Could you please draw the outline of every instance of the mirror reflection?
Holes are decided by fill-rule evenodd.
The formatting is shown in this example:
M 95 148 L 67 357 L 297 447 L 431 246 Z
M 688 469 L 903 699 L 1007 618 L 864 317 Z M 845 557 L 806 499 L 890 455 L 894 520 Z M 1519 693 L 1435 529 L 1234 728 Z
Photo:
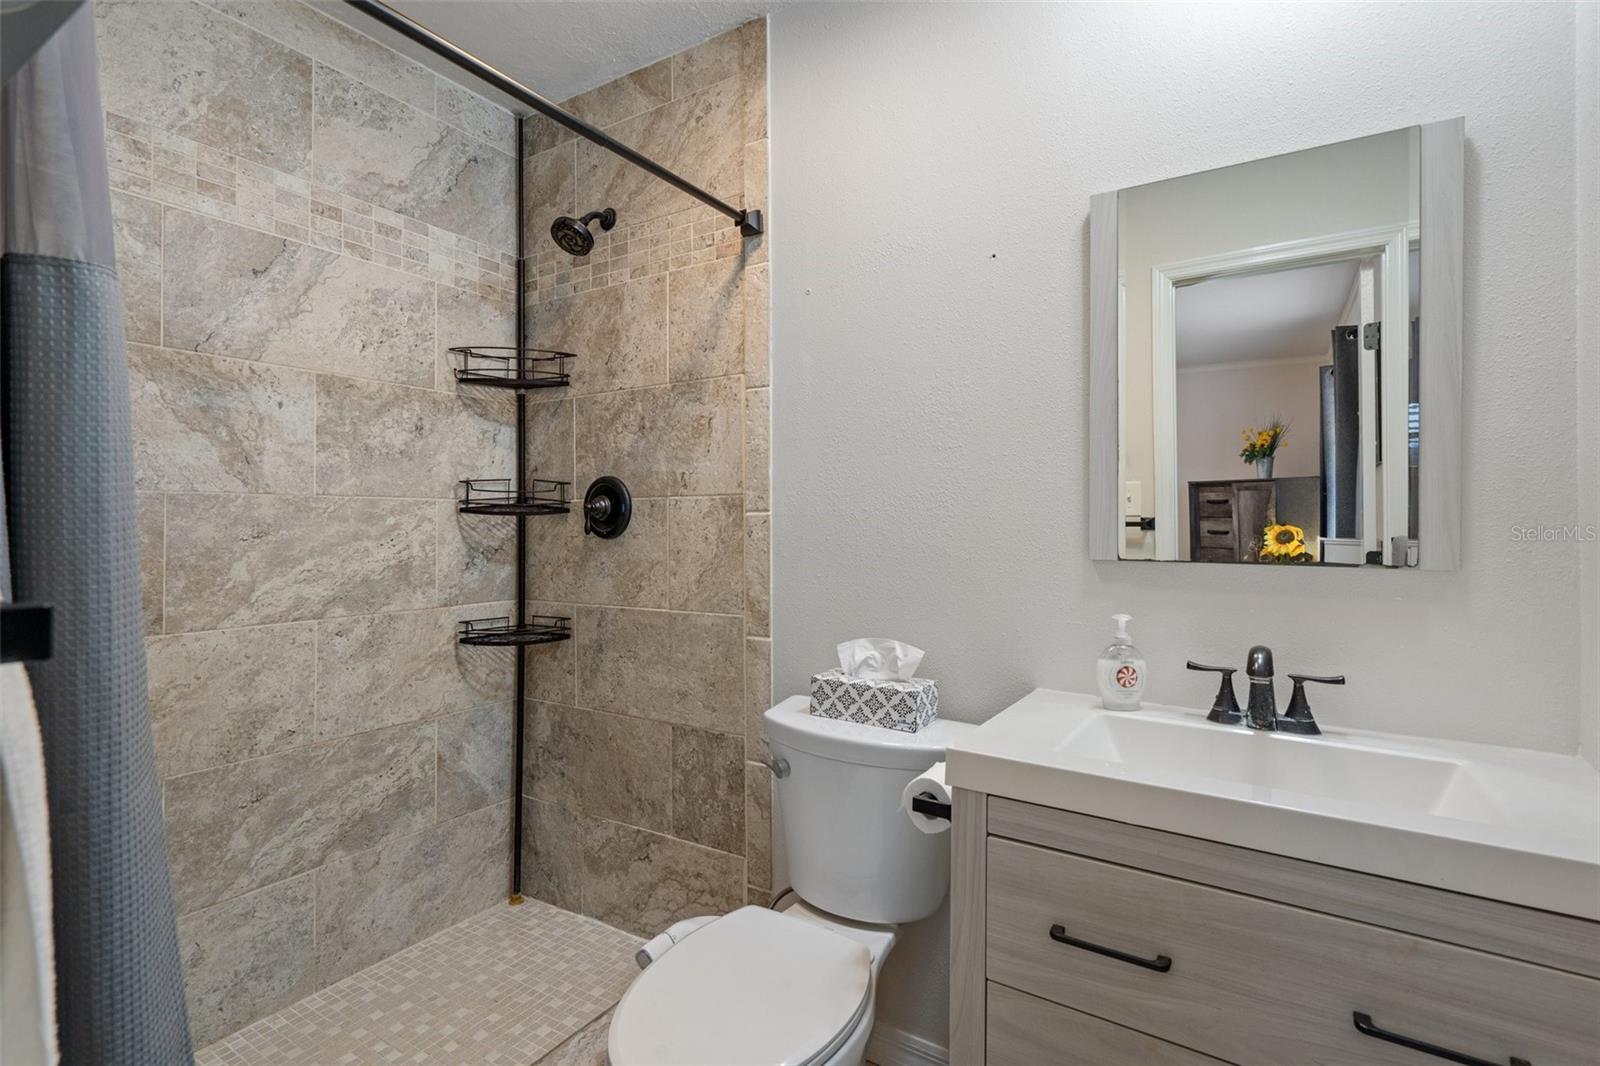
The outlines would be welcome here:
M 1119 361 L 1119 471 L 1124 490 L 1124 558 L 1282 565 L 1405 565 L 1416 546 L 1416 470 L 1419 424 L 1416 364 L 1419 266 L 1417 130 L 1412 128 L 1120 191 L 1118 195 Z

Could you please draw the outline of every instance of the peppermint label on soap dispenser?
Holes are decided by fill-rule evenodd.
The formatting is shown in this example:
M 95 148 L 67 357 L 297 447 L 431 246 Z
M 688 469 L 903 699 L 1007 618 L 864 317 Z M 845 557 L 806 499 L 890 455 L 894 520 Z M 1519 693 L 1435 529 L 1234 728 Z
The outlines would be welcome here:
M 1118 627 L 1112 642 L 1102 653 L 1097 662 L 1097 681 L 1103 708 L 1116 711 L 1139 710 L 1145 682 L 1145 660 L 1131 641 L 1127 628 L 1132 616 L 1120 614 L 1112 616 Z

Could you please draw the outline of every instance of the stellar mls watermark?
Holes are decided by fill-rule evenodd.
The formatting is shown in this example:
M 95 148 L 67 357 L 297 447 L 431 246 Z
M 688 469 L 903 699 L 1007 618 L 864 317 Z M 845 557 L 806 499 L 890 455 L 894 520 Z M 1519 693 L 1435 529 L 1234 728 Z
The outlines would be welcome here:
M 1510 532 L 1512 541 L 1518 543 L 1593 543 L 1600 539 L 1600 526 L 1593 524 L 1577 524 L 1555 525 L 1536 524 L 1534 525 L 1512 525 Z

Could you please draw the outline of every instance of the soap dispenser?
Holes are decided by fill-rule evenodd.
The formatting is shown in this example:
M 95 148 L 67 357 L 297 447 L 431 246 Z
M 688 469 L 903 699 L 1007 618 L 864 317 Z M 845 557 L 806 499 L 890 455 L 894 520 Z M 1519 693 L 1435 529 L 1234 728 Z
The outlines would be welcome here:
M 1118 626 L 1112 642 L 1102 653 L 1097 662 L 1097 680 L 1103 708 L 1114 711 L 1134 711 L 1140 709 L 1142 693 L 1145 687 L 1145 659 L 1131 642 L 1127 627 L 1132 617 L 1123 613 L 1111 616 Z

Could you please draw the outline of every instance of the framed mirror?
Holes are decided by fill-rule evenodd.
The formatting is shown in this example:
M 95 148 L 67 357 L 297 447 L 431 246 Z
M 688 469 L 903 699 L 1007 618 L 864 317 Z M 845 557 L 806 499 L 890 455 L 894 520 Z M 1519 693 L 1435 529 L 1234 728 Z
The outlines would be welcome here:
M 1459 551 L 1463 120 L 1457 119 L 1398 130 L 1097 195 L 1091 203 L 1091 557 L 1107 559 L 1286 565 L 1455 569 Z

